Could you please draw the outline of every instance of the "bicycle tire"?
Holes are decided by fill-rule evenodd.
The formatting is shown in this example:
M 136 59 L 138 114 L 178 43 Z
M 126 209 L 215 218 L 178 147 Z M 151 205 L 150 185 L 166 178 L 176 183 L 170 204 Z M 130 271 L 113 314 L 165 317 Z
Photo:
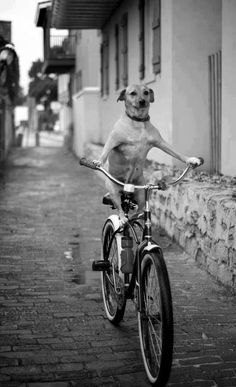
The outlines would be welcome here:
M 112 324 L 118 325 L 123 318 L 125 310 L 126 305 L 126 301 L 124 293 L 124 285 L 123 278 L 119 274 L 119 262 L 117 241 L 115 237 L 111 240 L 115 230 L 114 226 L 110 219 L 106 221 L 103 231 L 102 240 L 102 252 L 104 260 L 109 260 L 111 265 L 110 271 L 105 271 L 101 273 L 102 294 L 103 298 L 104 306 L 107 317 Z M 120 295 L 116 295 L 115 289 L 114 282 L 120 287 L 121 291 Z
M 144 252 L 141 268 L 141 295 L 143 307 L 143 313 L 138 312 L 138 321 L 140 342 L 145 371 L 150 382 L 153 386 L 164 387 L 168 381 L 171 370 L 173 351 L 173 316 L 171 292 L 168 274 L 165 262 L 161 252 L 156 251 L 154 252 Z

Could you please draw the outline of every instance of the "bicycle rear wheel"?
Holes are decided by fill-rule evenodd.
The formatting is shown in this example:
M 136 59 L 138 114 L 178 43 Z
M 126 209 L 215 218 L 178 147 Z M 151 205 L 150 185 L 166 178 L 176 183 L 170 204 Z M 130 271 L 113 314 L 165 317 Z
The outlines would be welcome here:
M 103 259 L 110 262 L 110 269 L 102 272 L 102 291 L 103 299 L 105 310 L 107 317 L 113 325 L 118 325 L 123 318 L 125 310 L 126 302 L 124 291 L 124 283 L 122 278 L 119 274 L 119 254 L 117 242 L 116 238 L 114 236 L 115 229 L 113 224 L 109 219 L 105 224 L 103 231 L 102 245 Z
M 173 317 L 171 293 L 167 270 L 163 257 L 161 252 L 145 252 L 143 257 L 141 271 L 141 292 L 143 311 L 138 313 L 138 317 L 139 333 L 142 355 L 146 373 L 150 382 L 155 386 L 161 387 L 166 385 L 171 371 L 173 348 Z

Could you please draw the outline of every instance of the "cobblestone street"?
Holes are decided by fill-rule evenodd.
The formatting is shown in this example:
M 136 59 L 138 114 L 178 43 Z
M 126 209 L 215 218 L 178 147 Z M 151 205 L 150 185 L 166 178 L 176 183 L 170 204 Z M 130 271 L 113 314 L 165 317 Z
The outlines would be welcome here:
M 102 226 L 110 210 L 101 205 L 101 197 L 105 193 L 102 180 L 92 171 L 81 167 L 73 156 L 62 148 L 13 148 L 6 166 L 0 170 L 0 381 L 0 387 L 87 387 L 98 386 L 143 387 L 149 386 L 143 367 L 139 345 L 137 322 L 133 304 L 129 302 L 124 321 L 117 329 L 106 320 L 103 308 L 100 284 L 100 274 L 91 271 L 91 260 L 100 258 L 100 238 Z M 194 261 L 162 234 L 160 240 L 168 266 L 172 287 L 175 322 L 175 346 L 173 367 L 168 387 L 223 387 L 236 386 L 236 298 L 207 274 L 195 265 Z

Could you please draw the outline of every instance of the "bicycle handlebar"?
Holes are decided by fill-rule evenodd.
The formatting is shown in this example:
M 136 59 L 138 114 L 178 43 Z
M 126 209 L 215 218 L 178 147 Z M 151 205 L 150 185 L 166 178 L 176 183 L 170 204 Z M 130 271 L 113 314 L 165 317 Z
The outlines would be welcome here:
M 192 165 L 190 164 L 186 166 L 186 167 L 180 176 L 175 180 L 174 180 L 165 185 L 167 186 L 163 189 L 164 185 L 160 183 L 156 185 L 149 184 L 143 185 L 134 185 L 132 186 L 136 189 L 154 189 L 163 190 L 167 188 L 169 184 L 169 186 L 174 185 L 181 181 L 183 179 L 190 169 L 194 169 L 203 164 L 204 163 L 204 159 L 200 157 L 199 156 L 200 164 L 198 165 Z M 112 181 L 117 184 L 123 187 L 129 185 L 125 183 L 120 181 L 115 178 L 107 171 L 103 168 L 92 161 L 87 159 L 84 157 L 80 159 L 80 165 L 81 165 L 85 166 L 94 170 L 97 170 L 101 172 L 105 175 Z
M 80 161 L 80 165 L 82 165 L 92 169 L 96 169 L 94 170 L 98 169 L 98 167 L 93 161 L 89 160 L 84 157 L 81 157 L 79 163 Z

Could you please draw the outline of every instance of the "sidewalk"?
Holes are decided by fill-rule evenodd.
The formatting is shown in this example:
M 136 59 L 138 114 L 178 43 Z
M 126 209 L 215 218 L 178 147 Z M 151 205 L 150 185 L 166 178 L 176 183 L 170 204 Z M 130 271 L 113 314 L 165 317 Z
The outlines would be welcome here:
M 63 144 L 63 136 L 61 132 L 52 132 L 42 131 L 38 133 L 39 139 L 38 137 L 38 142 L 39 142 L 38 146 L 47 147 L 61 147 Z M 36 133 L 28 128 L 25 132 L 23 137 L 22 146 L 24 148 L 31 147 L 35 147 L 36 145 Z
M 99 273 L 91 272 L 91 260 L 99 258 L 101 229 L 109 210 L 100 204 L 104 190 L 103 185 L 94 172 L 78 166 L 78 160 L 61 148 L 14 148 L 5 171 L 0 169 L 0 387 L 85 387 L 98 386 L 149 387 L 143 366 L 139 346 L 137 323 L 132 303 L 129 304 L 125 319 L 119 328 L 114 327 L 106 320 L 102 303 Z M 236 386 L 236 298 L 195 265 L 190 258 L 178 247 L 162 235 L 160 243 L 163 247 L 171 279 L 175 318 L 175 349 L 173 367 L 169 387 L 221 387 Z

